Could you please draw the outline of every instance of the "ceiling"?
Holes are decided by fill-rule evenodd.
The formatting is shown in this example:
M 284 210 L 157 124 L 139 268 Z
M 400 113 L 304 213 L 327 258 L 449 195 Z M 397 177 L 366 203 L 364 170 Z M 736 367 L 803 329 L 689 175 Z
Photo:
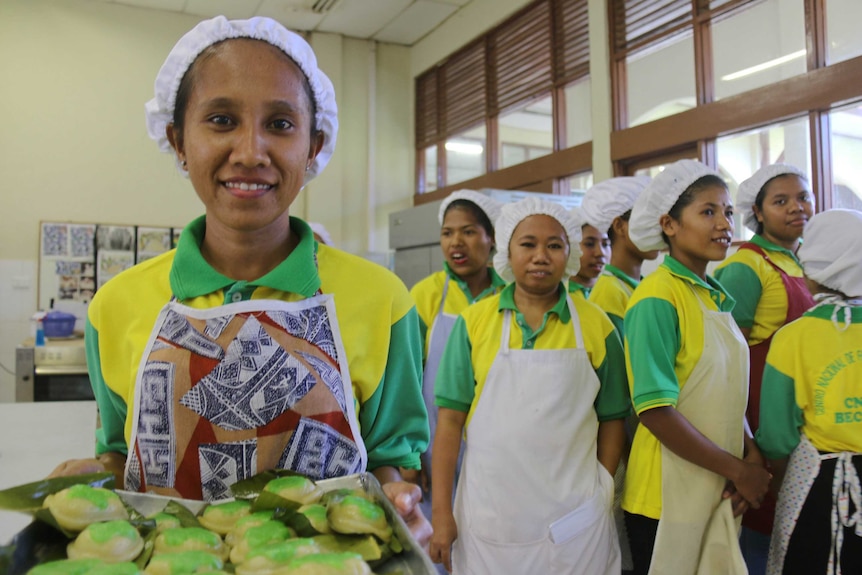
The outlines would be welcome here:
M 257 16 L 266 16 L 276 19 L 287 27 L 296 30 L 332 33 L 363 39 L 371 39 L 383 42 L 411 46 L 472 0 L 101 0 L 107 2 L 150 9 L 178 12 L 205 18 L 222 14 L 231 19 L 242 19 Z

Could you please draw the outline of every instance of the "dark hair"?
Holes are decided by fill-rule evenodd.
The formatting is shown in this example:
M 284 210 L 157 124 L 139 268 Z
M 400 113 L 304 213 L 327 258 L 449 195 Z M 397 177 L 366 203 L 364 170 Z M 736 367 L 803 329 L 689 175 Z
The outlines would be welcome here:
M 719 176 L 710 174 L 702 177 L 696 180 L 690 185 L 685 190 L 667 213 L 674 220 L 679 221 L 683 210 L 693 202 L 698 194 L 705 189 L 716 186 L 720 186 L 727 189 L 727 183 Z M 670 245 L 668 238 L 662 231 L 661 236 L 666 244 Z
M 199 62 L 203 62 L 218 53 L 227 40 L 238 39 L 243 39 L 259 41 L 252 38 L 231 38 L 214 43 L 202 51 L 191 64 L 183 76 L 177 90 L 172 121 L 174 128 L 179 135 L 180 143 L 184 132 L 184 125 L 185 115 L 192 88 L 195 82 L 196 68 Z M 301 73 L 303 88 L 309 102 L 311 123 L 311 135 L 313 140 L 318 131 L 316 123 L 316 102 L 307 77 L 295 61 L 277 47 L 272 46 L 297 66 Z
M 613 219 L 611 225 L 608 229 L 607 233 L 609 240 L 612 245 L 615 241 L 616 237 L 613 228 Z M 631 209 L 628 210 L 618 216 L 621 220 L 628 222 L 631 216 Z
M 493 241 L 495 234 L 493 225 L 485 211 L 472 201 L 464 199 L 455 199 L 446 208 L 444 215 L 448 214 L 451 209 L 456 208 L 464 209 L 472 214 L 477 221 L 477 222 L 486 232 Z

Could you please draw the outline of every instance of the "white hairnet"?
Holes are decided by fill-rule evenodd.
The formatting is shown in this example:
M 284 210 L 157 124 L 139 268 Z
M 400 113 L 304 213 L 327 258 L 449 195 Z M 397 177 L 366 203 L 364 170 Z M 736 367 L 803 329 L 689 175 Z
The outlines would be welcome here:
M 332 238 L 327 229 L 321 223 L 315 222 L 308 222 L 308 224 L 314 234 L 317 234 L 325 245 L 331 246 L 333 245 Z
M 500 202 L 488 196 L 477 191 L 465 189 L 461 189 L 451 193 L 442 202 L 439 209 L 438 218 L 440 225 L 443 225 L 446 210 L 453 201 L 458 200 L 466 200 L 471 202 L 478 206 L 486 215 L 491 222 L 492 226 L 496 226 L 496 221 L 499 217 L 502 206 Z
M 862 221 L 862 212 L 845 209 L 832 209 L 814 215 L 804 228 L 804 241 L 798 251 L 798 256 L 807 277 L 823 286 L 840 292 L 849 297 L 862 296 Z
M 494 266 L 499 275 L 508 282 L 513 281 L 514 277 L 509 259 L 509 244 L 515 229 L 520 222 L 532 215 L 547 215 L 557 220 L 562 226 L 566 233 L 570 246 L 570 252 L 566 267 L 566 277 L 577 275 L 580 265 L 580 258 L 582 254 L 580 247 L 581 235 L 581 226 L 562 205 L 550 202 L 534 196 L 528 196 L 520 201 L 504 204 L 495 227 L 495 231 L 497 251 L 493 259 Z
M 777 163 L 762 167 L 747 179 L 740 183 L 737 193 L 737 209 L 743 216 L 744 225 L 751 231 L 756 233 L 758 228 L 758 222 L 753 209 L 758 195 L 765 185 L 774 178 L 783 175 L 795 175 L 807 180 L 807 175 L 800 169 L 788 164 Z
M 720 177 L 717 172 L 699 161 L 688 159 L 682 159 L 667 166 L 655 177 L 636 199 L 629 222 L 629 237 L 636 247 L 643 252 L 664 249 L 668 246 L 662 237 L 660 221 L 661 216 L 668 213 L 686 189 L 702 177 L 710 175 Z
M 338 128 L 337 109 L 333 85 L 325 74 L 318 68 L 316 57 L 310 45 L 299 35 L 288 30 L 271 18 L 257 17 L 246 20 L 227 20 L 223 15 L 211 19 L 202 21 L 180 39 L 171 51 L 158 73 L 155 82 L 155 97 L 145 104 L 148 133 L 163 152 L 172 152 L 171 147 L 166 135 L 166 128 L 173 120 L 177 92 L 182 79 L 200 53 L 210 46 L 226 39 L 249 38 L 264 41 L 280 49 L 297 64 L 307 79 L 314 99 L 316 128 L 324 135 L 323 147 L 305 174 L 304 184 L 308 182 L 321 172 L 330 159 L 335 147 Z
M 650 182 L 651 178 L 647 176 L 629 176 L 611 178 L 595 184 L 587 190 L 582 201 L 581 208 L 588 223 L 603 233 L 607 233 L 614 219 L 631 210 L 637 198 Z

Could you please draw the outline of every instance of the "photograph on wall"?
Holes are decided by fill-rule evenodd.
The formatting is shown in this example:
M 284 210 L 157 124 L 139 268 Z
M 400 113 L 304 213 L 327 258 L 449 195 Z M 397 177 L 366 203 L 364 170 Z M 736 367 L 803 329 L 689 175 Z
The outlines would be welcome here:
M 123 251 L 134 252 L 135 229 L 134 226 L 121 226 L 99 225 L 97 228 L 97 250 L 101 251 L 105 250 L 112 251 Z
M 183 228 L 172 228 L 172 248 L 176 248 L 178 244 L 181 233 Z
M 96 225 L 52 222 L 41 222 L 39 280 L 39 309 L 48 309 L 58 301 L 70 301 L 89 302 L 95 289 L 95 249 Z
M 141 262 L 170 250 L 172 241 L 171 228 L 167 228 L 145 227 L 139 226 L 137 230 L 137 239 L 136 264 Z
M 110 250 L 98 250 L 97 255 L 96 269 L 97 271 L 97 289 L 103 286 L 109 280 L 121 272 L 134 266 L 134 252 L 130 251 Z

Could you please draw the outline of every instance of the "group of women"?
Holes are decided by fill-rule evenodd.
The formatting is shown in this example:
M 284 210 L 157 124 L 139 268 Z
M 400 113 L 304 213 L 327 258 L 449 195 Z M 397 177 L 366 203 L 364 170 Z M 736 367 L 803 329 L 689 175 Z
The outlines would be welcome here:
M 502 206 L 475 192 L 454 193 L 442 203 L 440 219 L 445 268 L 408 292 L 392 272 L 315 240 L 310 226 L 289 212 L 303 186 L 322 171 L 333 153 L 338 127 L 334 90 L 305 40 L 270 19 L 230 20 L 218 17 L 203 21 L 178 41 L 156 77 L 154 98 L 146 104 L 147 131 L 189 179 L 206 212 L 183 230 L 177 249 L 128 270 L 99 289 L 88 309 L 85 348 L 100 415 L 95 458 L 64 461 L 55 476 L 111 470 L 122 488 L 204 500 L 222 499 L 233 483 L 268 468 L 289 468 L 319 479 L 370 470 L 431 557 L 460 573 L 619 573 L 622 567 L 618 533 L 625 533 L 635 573 L 744 573 L 734 517 L 762 505 L 769 489 L 782 485 L 770 551 L 770 573 L 860 572 L 859 444 L 862 439 L 862 310 L 862 214 L 836 210 L 813 216 L 807 183 L 797 174 L 755 175 L 739 203 L 749 201 L 759 234 L 720 269 L 721 284 L 705 273 L 710 262 L 723 260 L 731 244 L 734 210 L 724 181 L 703 164 L 683 159 L 648 183 L 627 177 L 595 185 L 577 215 L 535 197 Z M 762 386 L 748 402 L 748 349 L 742 327 L 755 362 L 766 352 Z M 660 267 L 640 282 L 641 266 L 661 249 L 670 250 Z M 811 303 L 798 288 L 803 269 L 817 304 L 788 326 Z M 621 495 L 625 529 L 614 528 L 614 493 Z M 435 533 L 419 505 L 423 490 L 405 476 L 425 486 Z M 423 393 L 432 413 L 433 451 Z
M 633 573 L 641 574 L 848 573 L 862 569 L 862 504 L 858 476 L 862 460 L 862 329 L 853 324 L 862 316 L 862 261 L 859 257 L 862 213 L 834 209 L 815 216 L 809 183 L 800 169 L 782 164 L 766 166 L 740 185 L 735 208 L 724 180 L 710 167 L 689 159 L 666 166 L 655 178 L 615 177 L 588 189 L 581 207 L 570 212 L 534 197 L 500 207 L 485 195 L 463 189 L 445 199 L 439 211 L 445 266 L 411 290 L 427 327 L 424 391 L 438 409 L 426 498 L 431 498 L 431 557 L 455 573 Z M 728 259 L 737 211 L 754 235 Z M 641 266 L 661 250 L 669 251 L 658 268 L 641 281 Z M 614 529 L 614 475 L 625 520 Z M 720 262 L 713 277 L 706 272 L 711 262 Z M 808 342 L 804 332 L 824 341 Z

